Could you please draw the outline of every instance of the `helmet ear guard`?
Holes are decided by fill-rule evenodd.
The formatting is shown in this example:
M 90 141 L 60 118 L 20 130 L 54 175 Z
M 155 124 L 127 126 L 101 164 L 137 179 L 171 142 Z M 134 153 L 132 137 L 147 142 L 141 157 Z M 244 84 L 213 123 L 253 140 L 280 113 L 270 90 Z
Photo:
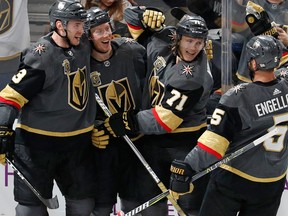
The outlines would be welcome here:
M 65 27 L 69 20 L 79 20 L 86 21 L 87 17 L 87 13 L 83 6 L 81 4 L 79 0 L 56 0 L 52 5 L 49 10 L 49 17 L 51 30 L 55 30 L 56 26 L 55 24 L 57 20 L 60 20 L 63 24 Z
M 258 69 L 266 70 L 270 70 L 278 67 L 282 56 L 282 44 L 276 39 L 273 36 L 269 35 L 258 35 L 260 36 L 255 36 L 252 38 L 250 40 L 246 45 L 247 57 L 250 63 L 251 59 L 255 59 L 257 66 Z

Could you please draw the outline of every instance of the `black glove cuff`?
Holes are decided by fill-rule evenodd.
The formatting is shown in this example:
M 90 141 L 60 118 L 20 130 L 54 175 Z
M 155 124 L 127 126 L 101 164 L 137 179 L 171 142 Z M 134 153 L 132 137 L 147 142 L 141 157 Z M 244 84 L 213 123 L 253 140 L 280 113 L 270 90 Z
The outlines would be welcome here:
M 110 115 L 109 122 L 110 126 L 117 136 L 122 136 L 126 134 L 125 125 L 124 126 L 123 118 L 122 117 L 123 113 L 116 113 L 111 116 Z
M 14 140 L 15 134 L 14 129 L 13 131 L 10 127 L 4 126 L 0 126 L 0 154 L 7 154 L 7 156 L 11 159 L 14 152 Z
M 138 121 L 136 116 L 139 110 L 130 110 L 128 111 L 123 113 L 122 117 L 125 125 L 125 127 L 127 130 L 132 132 L 133 133 L 137 133 L 139 130 L 139 126 Z
M 170 188 L 171 190 L 179 193 L 183 193 L 189 191 L 190 187 L 191 177 L 186 178 L 185 180 L 183 179 L 181 179 L 185 181 L 182 181 L 178 179 L 174 178 L 176 176 L 171 175 L 170 184 Z

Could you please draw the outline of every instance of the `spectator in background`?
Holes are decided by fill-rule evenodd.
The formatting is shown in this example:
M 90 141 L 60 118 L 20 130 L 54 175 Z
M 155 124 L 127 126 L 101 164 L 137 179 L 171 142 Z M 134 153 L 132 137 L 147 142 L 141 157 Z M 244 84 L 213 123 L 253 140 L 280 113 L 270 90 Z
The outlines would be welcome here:
M 280 40 L 287 49 L 288 46 L 288 34 L 283 28 L 277 27 L 276 28 L 276 29 L 278 33 L 278 40 Z
M 287 47 L 287 34 L 284 30 L 284 28 L 279 28 L 276 26 L 281 26 L 285 23 L 280 22 L 279 17 L 277 18 L 275 15 L 276 11 L 272 11 L 272 8 L 265 9 L 260 4 L 254 3 L 257 1 L 248 1 L 246 7 L 246 16 L 245 18 L 253 35 L 271 35 L 279 40 Z M 242 53 L 243 57 L 239 63 L 237 75 L 240 81 L 245 82 L 251 82 L 250 78 L 249 71 L 246 66 L 248 61 L 244 49 Z M 283 55 L 279 67 L 287 64 L 288 60 L 287 59 L 288 54 L 284 48 Z M 275 7 L 278 7 L 278 4 L 275 3 Z M 267 6 L 265 3 L 264 5 L 266 8 Z M 286 1 L 282 3 L 284 4 L 286 2 Z M 276 19 L 274 21 L 273 17 Z M 268 5 L 267 1 L 265 1 Z M 263 5 L 263 1 L 261 4 Z
M 124 10 L 127 8 L 132 6 L 132 4 L 127 0 L 82 0 L 82 4 L 84 5 L 86 9 L 88 9 L 92 7 L 98 7 L 102 10 L 107 11 L 111 19 L 111 23 L 113 30 L 113 36 L 116 37 L 122 37 L 120 36 L 127 37 L 131 37 L 125 21 L 124 18 Z
M 22 50 L 30 45 L 30 32 L 27 7 L 28 0 L 24 0 L 18 1 L 20 0 L 12 0 L 8 1 L 1 1 L 0 14 L 1 12 L 0 27 L 1 25 L 0 32 L 0 90 L 9 82 L 15 71 L 17 71 L 20 60 L 20 53 Z
M 288 24 L 288 1 L 286 0 L 251 0 L 255 3 L 259 5 L 264 8 L 265 12 L 266 10 L 272 20 L 278 24 Z

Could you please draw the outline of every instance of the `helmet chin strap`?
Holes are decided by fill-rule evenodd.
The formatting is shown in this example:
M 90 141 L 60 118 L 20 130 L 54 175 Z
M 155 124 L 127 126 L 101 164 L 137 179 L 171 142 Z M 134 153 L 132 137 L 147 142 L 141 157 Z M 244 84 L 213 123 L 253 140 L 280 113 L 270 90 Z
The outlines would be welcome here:
M 58 31 L 58 30 L 57 28 L 55 32 L 62 38 L 67 42 L 69 47 L 70 47 L 74 46 L 72 45 L 70 40 L 67 35 L 68 35 L 67 28 L 66 30 L 67 23 L 66 22 L 64 23 L 61 21 L 64 28 L 65 34 L 65 36 L 62 36 Z

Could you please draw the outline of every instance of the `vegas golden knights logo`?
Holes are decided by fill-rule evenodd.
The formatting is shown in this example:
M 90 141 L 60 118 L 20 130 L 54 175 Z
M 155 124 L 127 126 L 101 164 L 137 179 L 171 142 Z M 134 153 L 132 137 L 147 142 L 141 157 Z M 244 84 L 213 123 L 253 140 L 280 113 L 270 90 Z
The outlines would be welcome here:
M 68 102 L 70 106 L 77 110 L 82 111 L 86 106 L 88 101 L 89 93 L 89 84 L 87 81 L 87 76 L 88 78 L 86 66 L 81 69 L 79 67 L 78 70 L 73 72 L 70 71 L 70 64 L 68 60 L 64 60 L 62 64 L 62 65 L 64 69 L 64 74 L 66 74 L 68 79 Z
M 152 107 L 156 107 L 155 106 L 160 104 L 164 96 L 164 84 L 160 82 L 158 77 L 156 76 L 151 76 L 149 80 L 149 84 L 150 102 Z
M 159 77 L 159 76 L 161 72 L 166 66 L 166 61 L 162 56 L 158 56 L 154 63 L 153 64 L 154 66 L 151 74 L 149 78 L 149 81 L 150 105 L 153 107 L 160 104 L 164 96 L 164 84 L 160 82 Z
M 0 34 L 2 34 L 6 32 L 11 28 L 13 20 L 13 0 L 0 0 Z
M 128 78 L 123 78 L 123 79 L 115 81 L 113 81 L 109 84 L 98 87 L 99 94 L 100 96 L 111 112 L 113 114 L 120 111 L 126 111 L 135 108 L 135 103 L 131 90 L 129 83 L 127 79 Z

